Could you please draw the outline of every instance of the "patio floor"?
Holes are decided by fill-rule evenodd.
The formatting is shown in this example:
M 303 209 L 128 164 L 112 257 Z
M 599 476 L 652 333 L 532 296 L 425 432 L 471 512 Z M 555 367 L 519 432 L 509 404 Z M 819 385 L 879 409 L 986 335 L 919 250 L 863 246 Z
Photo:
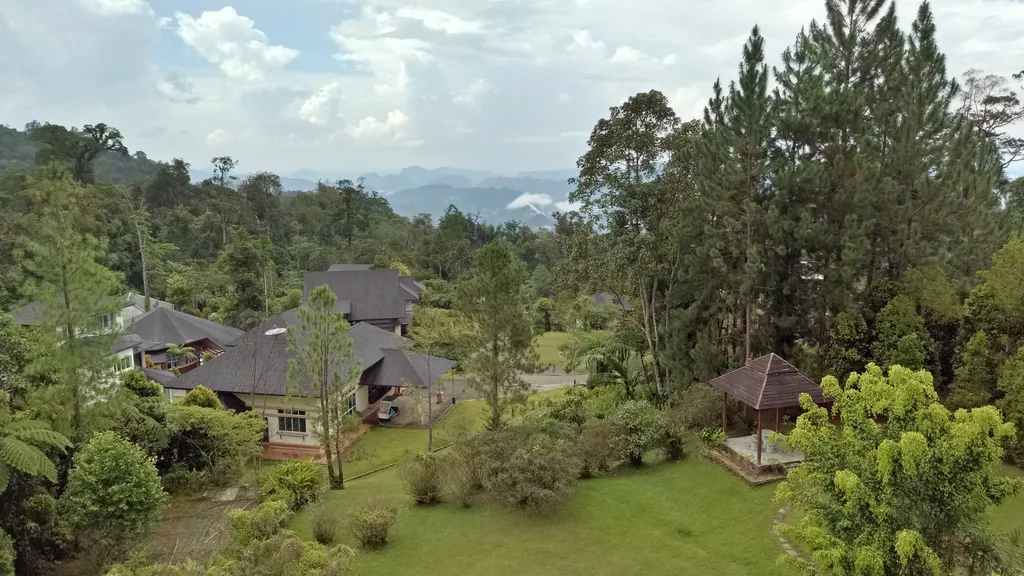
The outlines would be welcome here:
M 766 433 L 762 442 L 761 465 L 783 464 L 787 467 L 798 464 L 804 461 L 804 453 L 797 451 L 787 451 L 778 446 L 767 441 Z M 753 463 L 757 463 L 757 434 L 747 436 L 728 438 L 725 442 L 726 446 L 741 457 Z M 763 432 L 770 434 L 772 432 L 767 430 Z

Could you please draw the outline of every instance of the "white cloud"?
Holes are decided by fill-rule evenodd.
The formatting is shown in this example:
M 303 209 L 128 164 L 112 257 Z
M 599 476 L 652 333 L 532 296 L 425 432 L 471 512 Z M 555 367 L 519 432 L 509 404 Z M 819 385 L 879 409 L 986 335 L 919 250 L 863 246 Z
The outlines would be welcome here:
M 443 32 L 450 35 L 469 34 L 479 34 L 484 32 L 485 28 L 483 22 L 472 20 L 467 20 L 445 12 L 421 7 L 402 7 L 397 10 L 396 16 L 407 19 L 416 20 L 429 29 Z
M 477 79 L 468 86 L 454 95 L 453 102 L 460 105 L 475 105 L 480 97 L 489 93 L 493 90 L 492 86 L 482 79 Z
M 565 47 L 571 53 L 579 55 L 591 53 L 603 54 L 605 49 L 605 42 L 596 40 L 592 36 L 590 30 L 578 30 L 572 33 L 572 42 Z
M 148 3 L 144 0 L 78 0 L 82 5 L 94 13 L 104 16 L 117 16 L 147 14 L 152 14 L 152 10 Z
M 555 207 L 561 212 L 565 212 L 578 211 L 582 209 L 582 203 L 578 202 L 562 201 L 553 203 Z
M 194 92 L 194 87 L 192 83 L 175 71 L 169 71 L 162 74 L 159 78 L 156 85 L 157 91 L 164 97 L 173 102 L 190 104 L 194 104 L 200 100 Z
M 562 92 L 558 96 L 558 100 L 560 103 L 564 103 L 569 101 L 571 96 L 567 93 Z
M 255 27 L 255 23 L 247 17 L 239 15 L 233 7 L 229 6 L 217 11 L 205 11 L 197 18 L 178 11 L 175 15 L 178 25 L 177 33 L 182 40 L 210 62 L 217 65 L 228 78 L 244 83 L 259 84 L 267 81 L 273 72 L 290 62 L 299 55 L 299 51 L 283 46 L 270 44 L 266 35 Z
M 648 56 L 642 52 L 629 46 L 622 45 L 618 47 L 613 55 L 609 60 L 613 63 L 634 63 L 639 61 L 648 59 Z
M 173 29 L 174 19 L 167 16 L 163 16 L 157 19 L 157 27 L 161 29 L 166 29 L 168 30 Z
M 401 110 L 397 109 L 389 113 L 384 121 L 380 121 L 376 117 L 370 116 L 361 119 L 357 125 L 346 127 L 345 131 L 354 139 L 380 143 L 395 142 L 401 140 L 404 134 L 404 129 L 408 123 L 408 118 Z
M 342 118 L 339 108 L 343 96 L 340 84 L 336 81 L 323 86 L 312 94 L 303 102 L 299 112 L 299 118 L 314 125 L 327 126 L 333 118 Z
M 228 132 L 222 129 L 218 128 L 207 134 L 205 140 L 208 145 L 215 146 L 221 145 L 227 142 L 231 138 Z
M 524 193 L 519 196 L 508 204 L 507 208 L 514 209 L 529 206 L 548 206 L 554 204 L 552 199 L 548 194 Z
M 662 59 L 662 64 L 669 66 L 676 64 L 678 61 L 678 57 L 674 54 L 669 54 Z
M 409 62 L 425 62 L 431 60 L 431 56 L 428 52 L 429 44 L 421 39 L 396 37 L 388 35 L 395 30 L 390 23 L 390 16 L 367 8 L 360 19 L 346 21 L 331 28 L 330 35 L 341 51 L 334 56 L 338 60 L 352 62 L 373 74 L 375 81 L 373 88 L 378 95 L 393 95 L 405 93 L 409 83 Z M 371 23 L 374 30 L 370 33 Z

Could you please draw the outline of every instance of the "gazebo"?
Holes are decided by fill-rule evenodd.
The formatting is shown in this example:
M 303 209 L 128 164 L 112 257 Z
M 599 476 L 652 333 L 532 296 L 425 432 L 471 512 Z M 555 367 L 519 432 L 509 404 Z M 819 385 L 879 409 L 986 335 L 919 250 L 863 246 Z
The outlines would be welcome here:
M 752 457 L 756 450 L 756 465 L 761 465 L 766 432 L 763 428 L 764 417 L 774 412 L 774 432 L 780 432 L 780 410 L 799 406 L 799 398 L 802 393 L 808 393 L 816 404 L 826 403 L 831 399 L 824 395 L 820 387 L 801 373 L 792 364 L 773 353 L 748 361 L 746 365 L 712 380 L 709 384 L 725 393 L 722 415 L 722 425 L 723 433 L 728 427 L 728 398 L 730 394 L 757 412 L 757 432 L 755 436 L 727 439 L 726 446 L 743 456 Z M 803 461 L 803 455 L 798 453 L 778 453 L 774 461 L 783 464 L 795 464 Z

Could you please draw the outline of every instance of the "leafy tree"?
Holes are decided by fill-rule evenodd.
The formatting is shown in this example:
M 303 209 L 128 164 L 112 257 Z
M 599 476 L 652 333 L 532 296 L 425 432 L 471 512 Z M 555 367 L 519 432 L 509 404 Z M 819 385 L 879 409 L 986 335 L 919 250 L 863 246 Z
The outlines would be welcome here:
M 484 398 L 490 409 L 488 426 L 492 431 L 500 427 L 502 411 L 510 405 L 523 402 L 530 387 L 520 374 L 537 372 L 539 359 L 532 342 L 532 325 L 527 309 L 531 300 L 525 266 L 516 259 L 508 247 L 493 241 L 478 252 L 472 275 L 456 286 L 456 307 L 473 327 L 466 344 L 468 352 L 463 366 L 468 374 L 468 384 Z
M 43 331 L 60 339 L 60 346 L 55 345 L 52 353 L 37 358 L 35 369 L 52 371 L 72 394 L 74 435 L 76 443 L 85 441 L 85 431 L 81 416 L 82 404 L 94 398 L 100 386 L 105 383 L 111 364 L 108 349 L 116 333 L 105 329 L 100 322 L 104 318 L 109 318 L 120 310 L 120 282 L 116 275 L 98 262 L 105 255 L 105 242 L 91 235 L 83 233 L 77 220 L 84 201 L 83 190 L 77 186 L 63 173 L 50 174 L 46 177 L 35 180 L 29 191 L 38 204 L 38 219 L 30 245 L 31 259 L 24 262 L 29 278 L 23 292 L 41 304 Z
M 654 446 L 663 433 L 663 424 L 660 412 L 648 403 L 643 401 L 632 400 L 623 404 L 614 414 L 612 418 L 614 429 L 614 443 L 622 457 L 628 460 L 631 466 L 638 467 L 643 465 L 643 455 Z
M 189 391 L 181 401 L 181 406 L 192 406 L 216 410 L 222 410 L 222 404 L 216 393 L 203 385 L 199 385 Z
M 95 179 L 93 163 L 103 151 L 127 155 L 127 149 L 124 145 L 121 133 L 115 128 L 100 123 L 95 125 L 85 125 L 80 131 L 75 128 L 69 130 L 60 125 L 46 124 L 33 130 L 32 137 L 46 145 L 37 153 L 36 162 L 44 165 L 55 161 L 65 165 L 76 182 L 83 185 L 93 183 Z
M 265 252 L 266 248 L 262 239 L 251 236 L 245 229 L 236 228 L 230 231 L 231 240 L 221 253 L 218 260 L 221 269 L 233 288 L 234 299 L 226 314 L 226 319 L 229 324 L 245 329 L 255 327 L 262 319 L 269 309 L 265 267 L 267 263 Z
M 822 357 L 826 374 L 844 378 L 853 372 L 862 370 L 866 362 L 867 346 L 867 327 L 863 318 L 859 316 L 854 317 L 844 312 L 838 315 L 834 325 L 830 331 L 829 341 L 822 350 Z
M 1021 348 L 1001 366 L 998 372 L 997 389 L 1005 395 L 997 403 L 1008 421 L 1013 423 L 1017 430 L 1024 430 L 1024 348 Z M 1024 461 L 1024 435 L 1019 434 L 1012 439 L 1007 449 L 1008 455 L 1012 461 L 1019 465 Z
M 434 423 L 431 412 L 433 403 L 431 396 L 434 379 L 439 376 L 437 366 L 432 366 L 431 357 L 440 354 L 447 348 L 458 347 L 461 343 L 457 341 L 460 337 L 460 327 L 456 326 L 457 320 L 443 310 L 418 307 L 414 312 L 412 324 L 409 328 L 409 336 L 415 342 L 415 346 L 426 355 L 426 375 L 428 383 L 427 397 L 428 413 L 428 452 L 432 452 L 433 431 Z
M 947 404 L 952 408 L 972 408 L 988 404 L 996 388 L 996 378 L 1000 360 L 987 334 L 982 330 L 973 335 L 965 347 L 957 356 L 955 374 Z
M 62 509 L 70 524 L 84 542 L 89 544 L 88 550 L 102 564 L 121 555 L 156 526 L 161 519 L 166 498 L 154 463 L 141 449 L 111 432 L 97 433 L 76 455 L 74 465 L 70 472 L 67 487 L 61 498 Z
M 534 270 L 531 276 L 531 283 L 533 290 L 534 296 L 538 298 L 554 298 L 554 278 L 548 268 L 543 264 L 539 264 Z
M 658 395 L 663 395 L 662 355 L 665 312 L 661 296 L 665 290 L 660 271 L 672 257 L 672 252 L 665 253 L 665 244 L 658 241 L 658 235 L 672 218 L 672 191 L 656 184 L 679 122 L 666 97 L 656 90 L 634 95 L 620 106 L 611 107 L 608 117 L 597 122 L 588 141 L 589 149 L 578 161 L 579 177 L 569 182 L 577 186 L 569 200 L 582 203 L 584 212 L 598 218 L 608 226 L 611 243 L 602 252 L 605 261 L 590 260 L 588 274 L 595 289 L 623 293 L 616 285 L 610 285 L 606 275 L 612 274 L 628 286 L 626 294 L 640 304 L 646 341 L 651 354 L 652 374 Z
M 924 367 L 928 352 L 931 347 L 931 339 L 924 327 L 924 321 L 917 313 L 913 301 L 908 297 L 900 295 L 896 297 L 883 308 L 876 319 L 874 342 L 872 346 L 872 354 L 875 360 L 886 367 L 903 363 L 913 371 Z
M 231 187 L 236 180 L 237 182 L 237 176 L 233 176 L 231 173 L 237 166 L 239 162 L 228 156 L 223 156 L 219 157 L 215 157 L 210 161 L 214 168 L 214 176 L 212 180 L 222 187 Z
M 176 402 L 167 407 L 165 420 L 170 437 L 166 447 L 158 456 L 157 462 L 161 471 L 168 472 L 176 468 L 203 475 L 203 480 L 215 485 L 229 483 L 237 477 L 245 463 L 262 454 L 262 440 L 266 427 L 266 419 L 253 410 L 237 414 L 226 410 L 216 409 Z
M 968 565 L 985 574 L 999 569 L 995 566 L 978 566 L 972 552 L 986 536 L 986 509 L 1020 488 L 1020 480 L 1002 476 L 997 469 L 1003 454 L 1002 444 L 1014 436 L 1014 428 L 991 406 L 951 413 L 938 402 L 930 373 L 893 366 L 886 376 L 878 366 L 871 363 L 863 374 L 854 374 L 842 385 L 831 375 L 822 380 L 823 393 L 836 398 L 832 413 L 842 418 L 842 428 L 832 425 L 828 409 L 816 406 L 807 394 L 801 396 L 802 413 L 787 441 L 807 456 L 803 465 L 791 471 L 776 496 L 794 505 L 801 519 L 797 524 L 781 524 L 781 532 L 807 549 L 817 570 L 847 574 L 898 574 L 953 573 Z
M 6 533 L 0 530 L 0 576 L 15 576 L 14 568 L 15 556 L 15 552 L 12 541 Z
M 342 489 L 344 485 L 342 462 L 342 419 L 347 409 L 346 398 L 355 391 L 361 369 L 355 357 L 352 340 L 348 336 L 349 325 L 340 312 L 335 312 L 336 298 L 332 291 L 325 285 L 316 288 L 310 293 L 307 304 L 299 308 L 297 315 L 299 324 L 288 327 L 288 348 L 291 355 L 288 374 L 288 386 L 293 395 L 318 397 L 319 407 L 316 417 L 316 430 L 326 457 L 330 489 Z
M 963 88 L 960 93 L 961 110 L 973 123 L 980 135 L 994 142 L 1001 155 L 1003 169 L 1024 157 L 1024 138 L 1016 137 L 1009 133 L 1010 127 L 1024 119 L 1024 104 L 1017 93 L 1008 87 L 1009 82 L 1007 78 L 994 74 L 986 74 L 980 70 L 972 69 L 965 72 L 962 79 Z
M 175 358 L 183 365 L 187 365 L 193 363 L 198 359 L 193 348 L 188 346 L 170 343 L 168 343 L 167 348 L 168 354 Z

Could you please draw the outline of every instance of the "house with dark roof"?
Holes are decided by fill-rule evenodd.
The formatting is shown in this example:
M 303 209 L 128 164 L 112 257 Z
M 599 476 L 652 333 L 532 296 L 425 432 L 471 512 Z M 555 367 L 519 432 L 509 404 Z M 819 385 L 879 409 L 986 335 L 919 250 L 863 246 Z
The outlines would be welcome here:
M 144 296 L 136 293 L 130 292 L 124 296 L 121 309 L 118 313 L 101 317 L 99 323 L 102 328 L 109 330 L 120 330 L 134 319 L 147 313 Z M 34 301 L 14 309 L 9 312 L 14 320 L 23 326 L 37 326 L 46 323 L 46 310 L 42 302 Z M 167 302 L 150 297 L 149 311 L 160 309 L 167 309 L 174 310 L 174 306 Z
M 367 323 L 400 335 L 405 334 L 412 319 L 413 307 L 425 290 L 424 286 L 409 276 L 404 276 L 394 269 L 372 269 L 365 265 L 333 264 L 324 272 L 305 272 L 303 286 L 303 302 L 307 301 L 311 290 L 324 285 L 328 286 L 337 298 L 335 311 L 343 313 L 350 324 Z
M 160 307 L 142 315 L 131 318 L 124 328 L 122 339 L 134 336 L 141 342 L 133 352 L 135 365 L 160 370 L 170 370 L 176 367 L 181 373 L 185 373 L 199 366 L 204 356 L 217 356 L 224 352 L 230 343 L 243 335 L 244 331 L 169 308 Z M 193 358 L 180 358 L 172 351 L 170 345 L 192 348 Z
M 287 328 L 298 325 L 297 309 L 278 314 L 236 340 L 219 356 L 164 384 L 172 397 L 182 396 L 200 384 L 215 391 L 226 407 L 256 411 L 266 418 L 268 427 L 265 441 L 269 448 L 290 449 L 297 455 L 313 456 L 319 453 L 319 442 L 315 435 L 315 418 L 319 410 L 319 401 L 316 392 L 307 386 L 289 390 L 288 381 L 289 360 Z M 454 361 L 410 351 L 411 341 L 391 331 L 364 321 L 351 326 L 349 333 L 353 346 L 353 358 L 338 370 L 346 375 L 353 366 L 357 368 L 359 382 L 347 400 L 348 412 L 372 417 L 380 399 L 399 388 L 429 389 L 436 385 L 443 375 L 454 367 Z

